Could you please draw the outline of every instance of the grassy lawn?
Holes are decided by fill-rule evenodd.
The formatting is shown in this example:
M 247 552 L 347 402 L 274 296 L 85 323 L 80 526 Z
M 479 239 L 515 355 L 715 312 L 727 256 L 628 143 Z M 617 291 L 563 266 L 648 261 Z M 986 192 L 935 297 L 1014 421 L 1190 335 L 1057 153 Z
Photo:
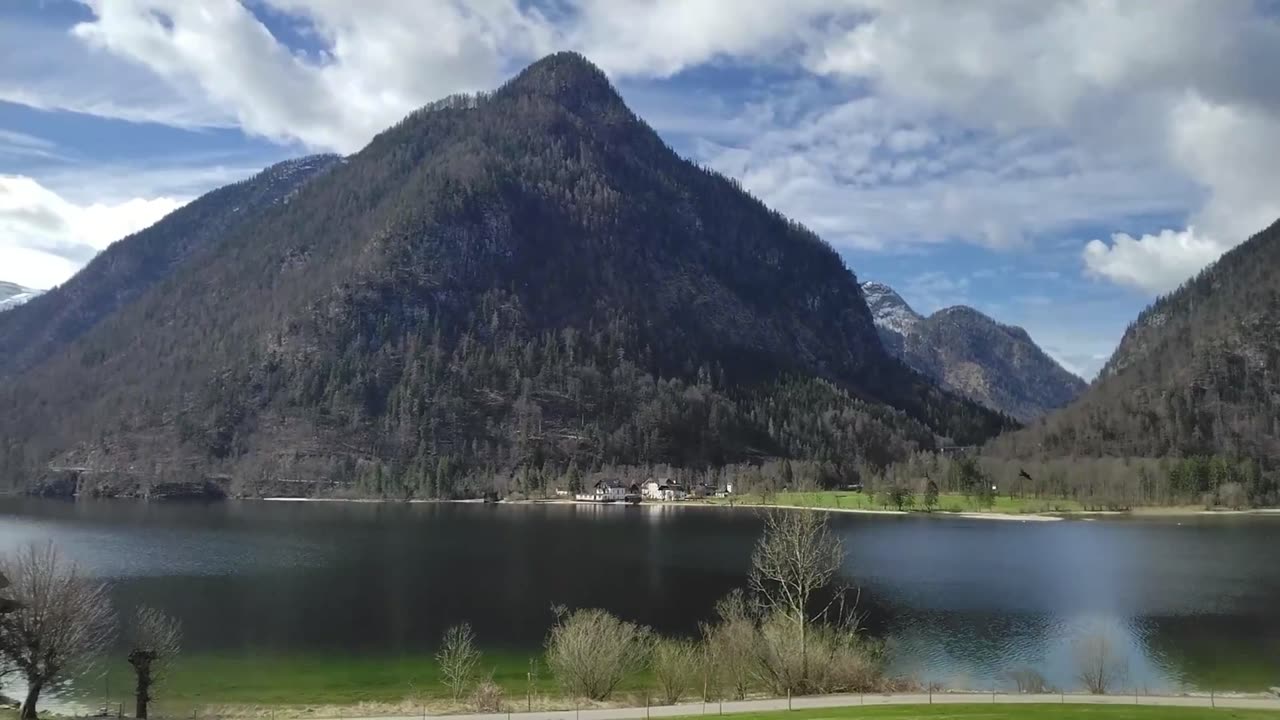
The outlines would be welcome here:
M 846 718 L 850 720 L 903 720 L 940 718 L 955 719 L 971 718 L 975 720 L 1114 720 L 1256 720 L 1280 718 L 1280 713 L 1267 711 L 1200 708 L 1066 705 L 931 705 L 874 707 L 856 707 L 753 714 L 735 714 L 733 718 L 744 720 L 834 720 Z
M 173 713 L 209 705 L 355 705 L 361 703 L 394 703 L 410 700 L 445 700 L 449 694 L 440 677 L 438 665 L 431 655 L 363 657 L 310 655 L 292 656 L 202 655 L 181 657 L 155 695 L 161 707 Z M 559 694 L 559 689 L 543 658 L 536 654 L 488 651 L 484 653 L 480 667 L 482 676 L 492 672 L 494 681 L 503 687 L 506 697 L 513 702 L 523 699 L 531 689 L 535 697 Z M 132 669 L 122 661 L 111 665 L 105 678 L 79 683 L 76 694 L 86 705 L 97 708 L 109 694 L 110 703 L 132 707 Z M 618 691 L 628 693 L 654 686 L 653 680 L 646 673 L 627 678 Z M 527 678 L 530 657 L 537 659 L 537 677 L 531 688 Z
M 1072 500 L 996 497 L 992 507 L 979 509 L 977 505 L 960 494 L 943 493 L 939 498 L 938 510 L 949 512 L 981 512 L 986 511 L 1008 513 L 1071 512 L 1084 510 L 1079 503 Z M 774 495 L 767 504 L 802 507 L 871 510 L 882 510 L 886 509 L 873 494 L 847 491 L 819 491 L 815 492 L 781 492 Z M 757 494 L 739 495 L 732 500 L 736 504 L 764 504 L 764 498 Z M 709 501 L 718 504 L 728 504 L 730 499 L 719 498 Z M 916 509 L 920 510 L 922 497 L 916 496 Z

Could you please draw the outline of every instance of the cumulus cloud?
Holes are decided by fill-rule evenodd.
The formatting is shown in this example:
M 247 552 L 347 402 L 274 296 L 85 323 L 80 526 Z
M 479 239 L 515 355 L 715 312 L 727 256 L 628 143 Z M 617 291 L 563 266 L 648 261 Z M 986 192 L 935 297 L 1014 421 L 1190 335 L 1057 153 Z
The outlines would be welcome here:
M 1100 240 L 1092 240 L 1085 246 L 1083 254 L 1088 273 L 1155 294 L 1167 292 L 1219 257 L 1225 250 L 1222 244 L 1197 234 L 1193 226 L 1183 231 L 1165 230 L 1156 235 L 1148 234 L 1138 238 L 1122 233 L 1112 234 L 1110 245 Z
M 492 87 L 517 66 L 554 49 L 580 49 L 617 78 L 661 78 L 708 63 L 760 64 L 784 69 L 785 83 L 760 89 L 767 97 L 746 108 L 737 123 L 755 129 L 730 142 L 705 132 L 699 158 L 741 179 L 755 192 L 843 246 L 869 248 L 961 240 L 996 247 L 1025 247 L 1039 236 L 1103 223 L 1119 234 L 1148 232 L 1151 217 L 1183 217 L 1198 239 L 1155 280 L 1123 279 L 1092 242 L 1084 252 L 1087 272 L 1147 289 L 1166 285 L 1169 273 L 1193 272 L 1208 248 L 1227 249 L 1280 214 L 1280 205 L 1266 193 L 1277 177 L 1270 151 L 1280 140 L 1280 90 L 1269 70 L 1280 65 L 1280 22 L 1244 0 L 1173 0 L 1145 3 L 1076 0 L 954 3 L 943 0 L 562 0 L 542 4 L 513 0 L 366 0 L 206 0 L 82 0 L 93 16 L 33 61 L 26 42 L 0 51 L 0 99 L 179 124 L 234 124 L 252 135 L 349 152 L 413 108 L 448 93 Z M 831 81 L 826 97 L 808 98 L 800 69 Z M 296 37 L 274 35 L 263 15 Z M 94 74 L 94 84 L 74 80 L 86 71 Z M 45 67 L 62 67 L 59 81 Z
M 46 288 L 63 282 L 98 252 L 114 241 L 150 225 L 183 204 L 183 200 L 166 197 L 129 199 L 114 203 L 92 203 L 81 205 L 67 200 L 30 177 L 0 174 L 0 239 L 0 268 L 4 269 L 5 279 L 36 287 Z
M 269 0 L 261 5 L 279 14 L 302 34 L 320 41 L 322 50 L 309 54 L 289 47 L 273 34 L 251 10 L 237 0 L 211 0 L 194 4 L 183 0 L 84 0 L 95 17 L 74 27 L 73 35 L 91 48 L 142 67 L 172 86 L 194 88 L 213 105 L 227 109 L 246 132 L 281 141 L 297 140 L 313 148 L 351 152 L 363 145 L 372 135 L 425 102 L 452 93 L 490 87 L 506 69 L 504 59 L 510 56 L 528 57 L 550 49 L 550 26 L 535 9 L 523 9 L 514 1 L 427 0 L 411 3 L 382 0 L 354 3 L 343 0 Z
M 1120 233 L 1110 246 L 1095 240 L 1083 251 L 1089 272 L 1153 292 L 1175 285 L 1280 215 L 1280 204 L 1271 192 L 1279 172 L 1271 159 L 1280 135 L 1280 88 L 1271 77 L 1271 69 L 1280 65 L 1280 24 L 1253 3 L 1183 0 L 1156 3 L 1068 2 L 954 4 L 938 0 L 912 2 L 868 2 L 872 18 L 813 51 L 809 66 L 821 74 L 869 78 L 880 92 L 978 126 L 1007 131 L 1034 128 L 1059 132 L 1079 153 L 1097 156 L 1120 152 L 1198 184 L 1205 200 L 1187 207 L 1188 228 L 1136 240 Z M 1155 264 L 1145 269 L 1132 264 L 1140 256 Z M 1126 218 L 1099 213 L 1099 217 L 1124 224 Z M 1034 230 L 1006 214 L 1006 220 Z

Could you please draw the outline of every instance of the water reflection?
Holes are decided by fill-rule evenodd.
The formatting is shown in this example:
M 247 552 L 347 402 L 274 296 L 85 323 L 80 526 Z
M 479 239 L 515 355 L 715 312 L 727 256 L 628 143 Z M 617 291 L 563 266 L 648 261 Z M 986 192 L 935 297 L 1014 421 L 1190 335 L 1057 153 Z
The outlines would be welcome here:
M 51 501 L 0 497 L 0 552 L 30 540 L 51 539 L 107 581 L 122 608 L 145 601 L 183 618 L 191 652 L 421 653 L 430 651 L 444 626 L 467 619 L 488 646 L 538 652 L 555 604 L 601 607 L 669 633 L 693 634 L 723 594 L 742 584 L 761 521 L 752 511 L 664 506 L 381 504 L 235 502 L 207 505 Z M 895 670 L 955 687 L 1007 686 L 1009 669 L 1035 667 L 1053 686 L 1078 687 L 1072 644 L 1083 633 L 1104 631 L 1129 659 L 1125 686 L 1153 690 L 1190 686 L 1267 687 L 1280 659 L 1280 568 L 1268 558 L 1280 539 L 1279 519 L 1028 523 L 915 517 L 833 515 L 833 527 L 846 544 L 845 578 L 859 587 L 869 629 L 889 640 Z

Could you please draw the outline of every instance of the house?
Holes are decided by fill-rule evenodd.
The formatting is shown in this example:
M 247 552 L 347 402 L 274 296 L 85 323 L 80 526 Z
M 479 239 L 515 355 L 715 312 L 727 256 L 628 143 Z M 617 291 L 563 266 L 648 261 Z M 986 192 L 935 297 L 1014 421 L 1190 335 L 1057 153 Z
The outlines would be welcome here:
M 579 501 L 609 503 L 627 500 L 628 487 L 619 482 L 602 480 L 595 483 L 591 491 L 587 493 L 580 493 L 574 498 Z
M 662 500 L 661 490 L 666 484 L 666 479 L 658 480 L 650 479 L 641 486 L 641 494 L 645 499 L 656 500 Z
M 640 489 L 644 498 L 659 501 L 673 501 L 682 500 L 688 497 L 688 492 L 678 484 L 671 482 L 668 478 L 648 480 Z
M 627 502 L 633 504 L 639 504 L 642 500 L 642 490 L 640 485 L 636 483 L 632 483 L 627 489 L 624 499 Z

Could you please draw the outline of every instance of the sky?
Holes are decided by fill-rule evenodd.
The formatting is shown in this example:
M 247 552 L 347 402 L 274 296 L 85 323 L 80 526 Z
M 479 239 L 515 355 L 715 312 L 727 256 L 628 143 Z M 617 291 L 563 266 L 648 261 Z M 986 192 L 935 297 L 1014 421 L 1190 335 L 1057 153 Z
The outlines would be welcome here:
M 1269 0 L 502 0 L 4 0 L 0 2 L 0 279 L 44 289 L 64 281 L 102 249 L 203 193 L 287 158 L 320 151 L 351 153 L 413 109 L 450 93 L 490 89 L 544 54 L 579 50 L 608 74 L 630 106 L 682 154 L 733 177 L 768 204 L 805 224 L 837 248 L 858 279 L 886 281 L 922 314 L 961 303 L 1023 328 L 1066 368 L 1091 379 L 1140 309 L 1278 218 L 1280 129 L 1280 0 Z

